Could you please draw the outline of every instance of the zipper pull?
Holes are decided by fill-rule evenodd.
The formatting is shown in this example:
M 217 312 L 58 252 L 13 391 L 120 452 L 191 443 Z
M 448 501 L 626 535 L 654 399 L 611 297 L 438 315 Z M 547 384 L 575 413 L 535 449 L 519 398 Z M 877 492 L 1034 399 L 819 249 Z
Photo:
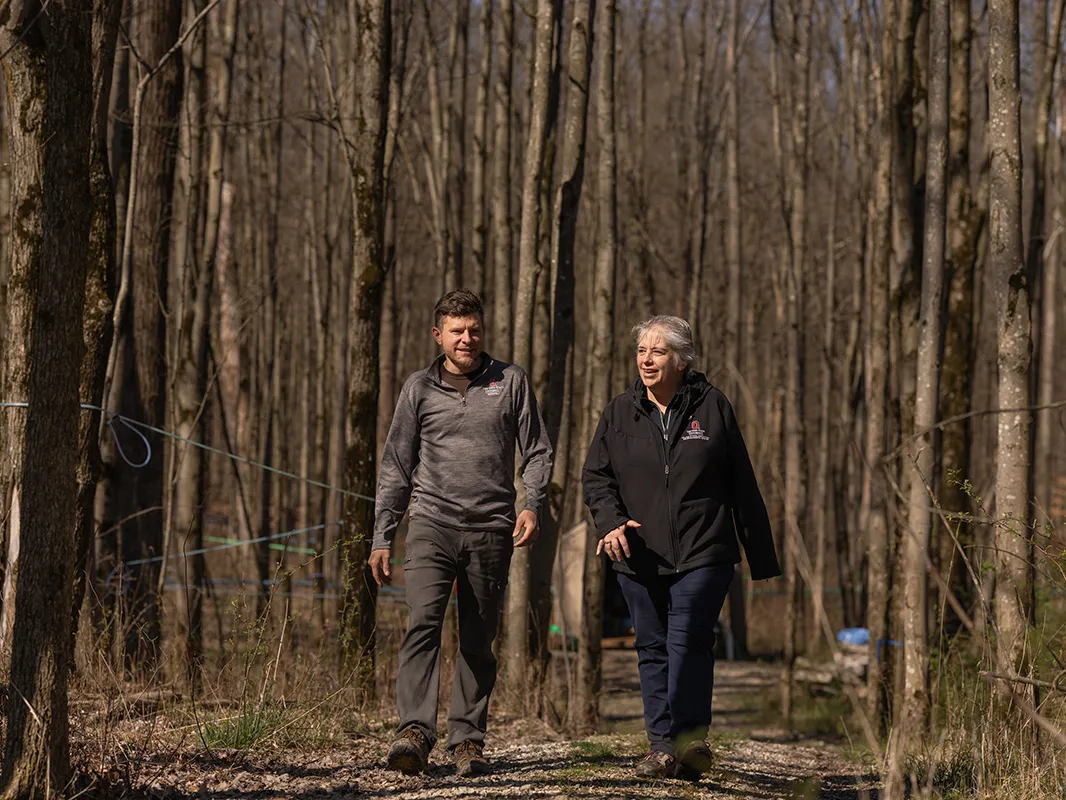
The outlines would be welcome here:
M 665 475 L 669 477 L 670 469 L 669 464 L 666 464 L 664 470 L 665 468 Z

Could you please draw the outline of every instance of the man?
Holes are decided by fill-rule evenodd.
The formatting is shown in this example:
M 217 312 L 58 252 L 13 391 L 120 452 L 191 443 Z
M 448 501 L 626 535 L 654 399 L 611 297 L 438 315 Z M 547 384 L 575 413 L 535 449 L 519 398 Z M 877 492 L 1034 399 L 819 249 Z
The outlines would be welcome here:
M 530 545 L 539 534 L 539 513 L 551 471 L 551 449 L 528 377 L 520 367 L 496 360 L 482 351 L 483 311 L 479 296 L 464 289 L 446 293 L 435 305 L 433 335 L 443 352 L 428 368 L 410 375 L 401 392 L 383 452 L 376 497 L 376 524 L 369 565 L 379 586 L 390 581 L 391 546 L 397 528 L 410 503 L 404 574 L 410 622 L 399 655 L 397 694 L 400 729 L 388 753 L 388 767 L 411 775 L 425 770 L 436 736 L 442 624 L 454 581 L 458 588 L 459 647 L 450 706 L 448 744 L 460 777 L 486 773 L 490 767 L 482 754 L 489 698 L 496 679 L 496 663 L 492 650 L 513 548 Z M 514 456 L 516 441 L 523 458 L 522 477 L 526 493 L 524 509 L 515 519 Z

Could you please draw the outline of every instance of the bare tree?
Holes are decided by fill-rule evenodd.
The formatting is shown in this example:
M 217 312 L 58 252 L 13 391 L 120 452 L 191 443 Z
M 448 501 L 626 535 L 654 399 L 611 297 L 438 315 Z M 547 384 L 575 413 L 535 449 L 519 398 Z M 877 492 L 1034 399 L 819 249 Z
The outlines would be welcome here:
M 595 420 L 610 400 L 612 388 L 612 353 L 614 349 L 614 303 L 617 250 L 617 192 L 615 118 L 616 19 L 618 12 L 615 0 L 605 0 L 598 20 L 597 33 L 599 57 L 596 105 L 600 149 L 597 170 L 597 251 L 593 277 L 589 337 L 590 364 L 603 366 L 586 371 L 587 410 L 582 452 L 586 450 L 595 428 Z M 602 650 L 604 578 L 605 558 L 596 555 L 596 534 L 594 526 L 589 523 L 585 551 L 582 627 L 578 660 L 577 693 L 572 703 L 574 724 L 581 730 L 595 730 L 599 720 L 599 699 L 602 682 Z
M 929 51 L 927 93 L 926 199 L 919 343 L 916 382 L 917 386 L 913 436 L 908 439 L 907 458 L 914 470 L 910 485 L 907 526 L 902 535 L 901 577 L 903 585 L 904 688 L 893 734 L 896 745 L 890 755 L 888 794 L 903 797 L 904 747 L 920 743 L 928 737 L 930 720 L 930 697 L 928 625 L 929 614 L 927 565 L 929 560 L 932 523 L 931 502 L 935 463 L 934 432 L 938 399 L 943 277 L 947 216 L 947 185 L 949 94 L 949 5 L 945 2 L 931 6 L 929 18 Z
M 494 90 L 495 122 L 493 141 L 494 154 L 493 167 L 493 193 L 491 218 L 493 247 L 493 285 L 491 298 L 493 334 L 492 347 L 498 358 L 511 359 L 513 351 L 512 317 L 513 273 L 512 266 L 513 248 L 511 180 L 513 95 L 513 70 L 515 39 L 513 0 L 500 0 L 499 49 L 499 61 Z
M 551 74 L 556 31 L 557 5 L 562 0 L 538 0 L 537 7 L 534 68 L 533 72 L 529 132 L 525 150 L 517 293 L 515 307 L 513 361 L 527 370 L 532 369 L 533 341 L 533 319 L 537 279 L 541 269 L 538 257 L 538 245 L 542 212 L 541 181 L 550 179 L 543 169 L 550 124 L 549 115 Z M 524 687 L 529 648 L 530 557 L 528 548 L 515 550 L 511 563 L 506 605 L 506 629 L 505 652 L 509 679 L 515 687 Z
M 472 281 L 468 281 L 474 292 L 484 296 L 488 269 L 489 217 L 488 213 L 489 121 L 493 44 L 493 24 L 494 2 L 482 2 L 480 28 L 481 58 L 475 105 L 475 116 L 473 136 L 472 213 L 473 234 L 471 247 Z
M 989 114 L 988 135 L 990 151 L 990 269 L 998 316 L 998 402 L 1000 409 L 1016 409 L 1028 406 L 1030 357 L 1030 299 L 1024 261 L 1021 224 L 1022 204 L 1018 4 L 1010 0 L 989 0 Z M 1032 539 L 1027 524 L 1029 517 L 1030 420 L 1028 411 L 999 414 L 996 472 L 996 570 L 995 613 L 998 630 L 997 659 L 1000 672 L 1012 675 L 1022 670 L 1027 635 L 1031 621 Z
M 883 470 L 883 457 L 886 451 L 888 421 L 886 415 L 887 400 L 889 279 L 892 252 L 891 201 L 892 147 L 895 123 L 891 112 L 890 87 L 893 60 L 891 47 L 895 37 L 893 13 L 886 13 L 882 33 L 882 48 L 885 55 L 875 83 L 876 108 L 878 119 L 873 188 L 868 217 L 868 234 L 872 245 L 867 249 L 864 348 L 864 404 L 866 409 L 863 481 L 859 527 L 867 532 L 867 626 L 870 632 L 867 702 L 870 718 L 880 727 L 885 709 L 885 697 L 890 688 L 885 683 L 881 649 L 883 640 L 887 639 L 891 580 L 886 476 Z M 867 40 L 867 48 L 872 49 L 873 43 Z
M 964 490 L 964 481 L 975 477 L 969 474 L 972 443 L 972 424 L 966 415 L 971 411 L 975 348 L 974 335 L 974 273 L 982 218 L 971 192 L 971 45 L 973 36 L 970 3 L 966 0 L 952 0 L 950 57 L 951 63 L 950 85 L 951 103 L 949 133 L 948 220 L 948 258 L 945 279 L 946 307 L 940 397 L 940 417 L 946 419 L 961 417 L 961 421 L 946 427 L 941 434 L 941 473 L 937 484 L 940 503 L 948 512 L 963 513 L 970 509 L 970 498 Z M 958 551 L 950 534 L 938 527 L 941 560 L 951 565 L 948 576 L 949 586 L 964 605 L 968 605 L 974 593 L 966 568 L 967 547 L 973 540 L 973 528 L 963 520 L 954 527 L 960 546 Z M 954 612 L 948 609 L 948 624 L 954 624 Z
M 376 420 L 378 381 L 377 361 L 382 285 L 384 276 L 383 251 L 385 197 L 384 157 L 389 101 L 389 76 L 391 56 L 391 0 L 349 0 L 348 11 L 353 35 L 357 36 L 353 76 L 355 89 L 350 95 L 345 116 L 350 120 L 351 130 L 344 126 L 345 150 L 351 172 L 354 241 L 352 255 L 351 327 L 345 469 L 344 528 L 341 544 L 344 590 L 340 636 L 345 668 L 355 672 L 362 688 L 373 692 L 373 657 L 376 591 L 367 566 L 373 523 L 373 498 L 376 474 Z
M 79 394 L 83 402 L 100 408 L 108 356 L 113 336 L 113 311 L 116 263 L 115 197 L 108 157 L 108 115 L 119 22 L 123 4 L 122 0 L 99 0 L 93 4 L 93 106 L 90 175 L 93 212 L 89 244 L 89 265 L 86 277 L 84 324 L 85 351 L 82 363 Z M 77 548 L 74 597 L 72 607 L 72 636 L 76 636 L 81 608 L 88 580 L 89 559 L 93 548 L 96 490 L 101 471 L 100 431 L 100 412 L 94 410 L 79 416 L 78 444 L 79 456 L 78 471 Z
M 785 512 L 787 531 L 787 554 L 786 578 L 788 597 L 785 649 L 786 671 L 783 681 L 782 713 L 790 725 L 792 708 L 792 670 L 795 657 L 795 630 L 799 615 L 798 565 L 802 532 L 805 527 L 807 504 L 803 447 L 805 434 L 803 412 L 804 380 L 803 334 L 806 275 L 808 145 L 810 85 L 810 43 L 812 0 L 804 0 L 795 21 L 793 52 L 792 145 L 788 167 L 789 217 L 789 264 L 785 281 L 787 301 L 785 449 Z
M 0 487 L 3 519 L 9 545 L 8 574 L 18 571 L 18 582 L 3 611 L 13 619 L 10 654 L 2 783 L 5 797 L 44 798 L 67 792 L 70 775 L 67 708 L 67 678 L 72 665 L 71 612 L 74 578 L 79 416 L 79 395 L 85 289 L 92 208 L 89 172 L 93 110 L 92 3 L 87 0 L 53 1 L 46 16 L 36 3 L 7 4 L 0 28 L 0 50 L 5 54 L 6 104 L 17 123 L 10 126 L 13 205 L 20 209 L 13 230 L 5 350 L 5 389 L 29 404 L 27 410 L 7 409 L 3 434 L 5 455 Z

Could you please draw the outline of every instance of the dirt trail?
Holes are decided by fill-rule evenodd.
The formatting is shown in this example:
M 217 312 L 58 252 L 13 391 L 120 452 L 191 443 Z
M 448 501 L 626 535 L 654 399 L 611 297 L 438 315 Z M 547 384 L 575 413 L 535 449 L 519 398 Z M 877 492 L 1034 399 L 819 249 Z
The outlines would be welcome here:
M 632 650 L 605 652 L 604 733 L 581 741 L 566 741 L 544 726 L 526 721 L 491 721 L 487 754 L 495 766 L 492 775 L 466 780 L 457 779 L 446 755 L 438 749 L 431 755 L 432 768 L 426 776 L 407 777 L 380 769 L 388 744 L 388 732 L 356 735 L 344 745 L 314 750 L 261 752 L 205 757 L 197 747 L 184 752 L 143 756 L 138 766 L 138 790 L 132 796 L 163 798 L 327 798 L 331 800 L 387 797 L 411 800 L 517 798 L 561 799 L 676 798 L 716 800 L 720 798 L 877 798 L 876 785 L 867 768 L 845 758 L 838 746 L 818 741 L 788 742 L 777 732 L 758 728 L 763 694 L 776 690 L 777 668 L 751 663 L 720 663 L 716 669 L 715 716 L 711 741 L 716 758 L 715 768 L 697 783 L 678 780 L 651 782 L 633 778 L 633 761 L 646 750 L 635 658 Z

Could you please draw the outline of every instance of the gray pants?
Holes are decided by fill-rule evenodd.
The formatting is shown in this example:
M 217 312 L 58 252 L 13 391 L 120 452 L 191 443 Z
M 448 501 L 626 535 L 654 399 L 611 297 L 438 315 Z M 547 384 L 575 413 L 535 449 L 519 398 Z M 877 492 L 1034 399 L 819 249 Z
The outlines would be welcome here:
M 401 647 L 398 666 L 397 701 L 401 731 L 412 725 L 420 727 L 433 744 L 436 740 L 441 632 L 454 580 L 458 591 L 459 650 L 456 661 L 449 716 L 448 748 L 469 740 L 482 744 L 484 740 L 489 697 L 496 681 L 496 661 L 491 647 L 496 634 L 513 546 L 511 531 L 463 531 L 446 528 L 420 518 L 411 519 L 406 539 L 404 578 L 410 623 Z

